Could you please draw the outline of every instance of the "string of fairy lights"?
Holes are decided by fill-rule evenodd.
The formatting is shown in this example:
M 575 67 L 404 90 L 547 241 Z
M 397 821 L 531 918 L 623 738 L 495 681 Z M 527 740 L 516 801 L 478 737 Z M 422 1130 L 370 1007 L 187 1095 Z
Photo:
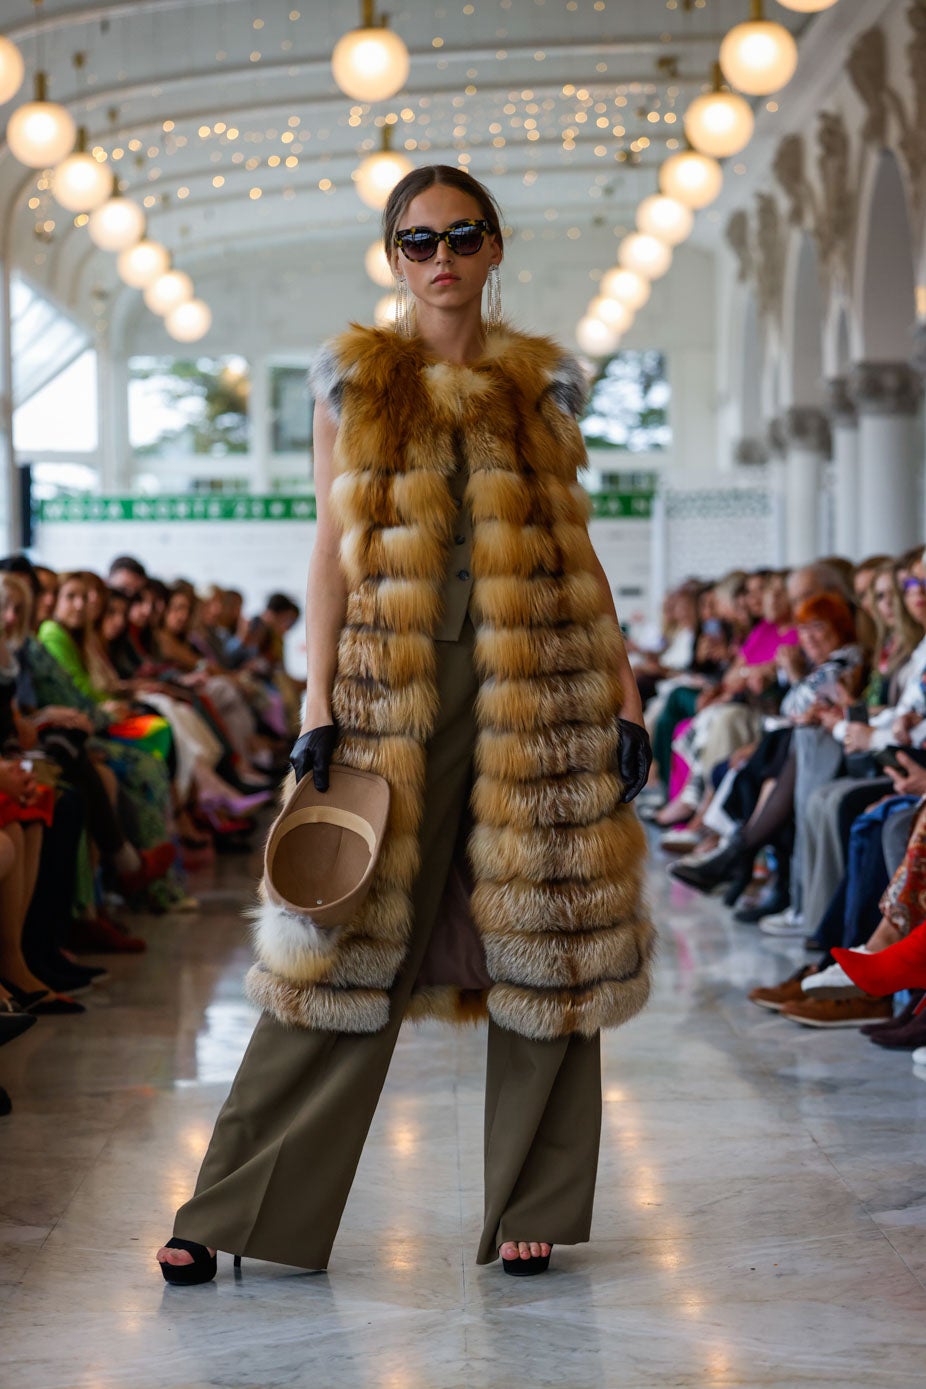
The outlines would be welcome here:
M 723 38 L 710 90 L 695 97 L 681 115 L 686 147 L 677 139 L 666 140 L 672 151 L 659 167 L 659 191 L 643 197 L 636 210 L 636 228 L 619 242 L 616 264 L 602 275 L 596 293 L 575 331 L 579 346 L 592 357 L 612 354 L 650 296 L 652 282 L 668 273 L 675 249 L 693 232 L 695 214 L 715 201 L 724 185 L 723 161 L 742 152 L 753 136 L 755 116 L 747 97 L 770 97 L 793 78 L 798 59 L 796 42 L 785 26 L 766 16 L 764 0 L 748 0 L 748 16 Z M 64 105 L 49 100 L 40 25 L 37 30 L 36 65 L 32 78 L 33 98 L 14 109 L 5 130 L 9 150 L 24 166 L 39 171 L 38 189 L 47 189 L 99 249 L 115 255 L 118 274 L 125 284 L 141 291 L 147 308 L 163 318 L 167 332 L 179 342 L 196 342 L 208 332 L 213 316 L 187 273 L 174 267 L 170 249 L 148 236 L 146 212 L 158 200 L 150 195 L 140 203 L 128 196 L 112 165 L 126 151 L 93 144 Z M 348 125 L 360 125 L 367 107 L 399 94 L 409 77 L 410 57 L 404 41 L 375 13 L 374 0 L 361 0 L 361 24 L 340 37 L 331 53 L 331 72 L 340 91 L 353 100 Z M 396 182 L 414 167 L 409 154 L 429 149 L 427 110 L 417 112 L 423 135 L 393 147 L 400 116 L 406 124 L 417 114 L 405 108 L 374 120 L 379 140 L 364 139 L 362 160 L 350 175 L 359 198 L 369 210 L 381 210 Z M 576 97 L 573 121 L 561 133 L 563 151 L 570 153 L 587 120 L 616 136 L 625 134 L 626 89 L 620 88 L 611 111 L 599 80 L 587 83 L 594 91 L 568 84 L 562 91 Z M 14 98 L 26 79 L 26 63 L 17 44 L 0 35 L 0 106 Z M 525 90 L 522 114 L 511 99 L 500 108 L 532 143 L 543 138 L 542 121 L 553 100 L 537 101 Z M 379 241 L 367 250 L 364 267 L 374 283 L 385 289 L 393 285 L 392 272 Z M 285 149 L 267 160 L 268 167 L 296 165 L 303 131 L 284 131 Z M 462 100 L 477 88 L 471 83 L 454 103 L 454 142 L 465 147 L 468 129 Z M 839 0 L 768 0 L 794 12 L 813 13 L 833 7 Z M 618 157 L 635 164 L 651 140 L 644 134 L 619 151 Z M 376 307 L 377 322 L 388 322 L 394 313 L 394 295 L 386 294 Z M 506 146 L 500 119 L 489 124 L 495 150 Z M 675 122 L 676 111 L 653 109 L 646 118 Z M 231 135 L 230 127 L 220 122 L 206 130 L 206 136 Z M 235 154 L 232 160 L 256 168 L 259 159 Z M 439 68 L 447 65 L 439 55 L 444 39 L 432 39 Z M 332 180 L 324 176 L 317 183 L 322 193 L 332 190 Z M 463 168 L 471 161 L 464 147 L 457 156 Z M 594 155 L 607 155 L 607 145 L 595 144 Z M 251 201 L 261 198 L 261 188 L 249 189 Z M 211 181 L 217 189 L 226 181 L 219 173 Z M 537 170 L 527 171 L 525 184 L 537 177 Z M 182 187 L 177 198 L 189 197 L 190 188 Z M 32 0 L 38 13 L 43 0 Z

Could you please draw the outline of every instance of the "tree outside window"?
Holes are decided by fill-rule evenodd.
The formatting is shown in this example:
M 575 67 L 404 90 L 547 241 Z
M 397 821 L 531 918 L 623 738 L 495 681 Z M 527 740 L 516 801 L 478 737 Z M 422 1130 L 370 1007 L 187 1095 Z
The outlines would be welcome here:
M 588 447 L 607 448 L 632 453 L 660 452 L 671 448 L 672 438 L 669 410 L 671 394 L 665 353 L 655 350 L 620 350 L 606 363 L 593 385 L 588 406 L 580 425 Z
M 240 357 L 228 356 L 219 358 L 135 357 L 129 361 L 129 421 L 131 445 L 137 457 L 153 459 L 181 456 L 222 456 L 249 452 L 249 427 L 248 408 L 250 381 L 248 363 Z

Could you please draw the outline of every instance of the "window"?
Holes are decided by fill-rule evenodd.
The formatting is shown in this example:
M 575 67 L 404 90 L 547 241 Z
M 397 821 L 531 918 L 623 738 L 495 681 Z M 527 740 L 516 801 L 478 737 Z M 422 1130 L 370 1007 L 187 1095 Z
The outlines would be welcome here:
M 307 453 L 312 447 L 312 404 L 307 379 L 307 370 L 306 366 L 275 365 L 270 367 L 270 394 L 272 417 L 272 450 L 274 454 Z
M 90 345 L 90 337 L 84 330 L 35 290 L 18 273 L 11 276 L 10 297 L 13 392 L 14 406 L 20 406 L 76 359 Z
M 665 353 L 653 350 L 621 350 L 608 361 L 593 386 L 588 407 L 580 425 L 588 447 L 610 448 L 631 453 L 661 452 L 672 446 L 672 432 L 669 420 L 670 388 L 668 380 Z
M 43 454 L 92 453 L 98 446 L 97 387 L 97 356 L 94 350 L 88 349 L 15 409 L 13 418 L 14 448 L 20 456 L 35 458 Z
M 150 459 L 207 456 L 215 458 L 247 453 L 249 446 L 248 402 L 250 383 L 248 363 L 238 356 L 217 358 L 134 357 L 129 360 L 129 439 L 136 457 Z

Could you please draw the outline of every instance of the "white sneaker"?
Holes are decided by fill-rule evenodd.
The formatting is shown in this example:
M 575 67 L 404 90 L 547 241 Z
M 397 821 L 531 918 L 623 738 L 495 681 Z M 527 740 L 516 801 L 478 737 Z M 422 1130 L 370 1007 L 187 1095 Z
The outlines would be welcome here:
M 804 937 L 805 929 L 803 914 L 795 912 L 793 908 L 787 908 L 785 911 L 763 917 L 759 921 L 759 928 L 763 933 L 777 937 Z
M 914 1067 L 926 1067 L 926 1045 L 913 1051 L 911 1059 Z
M 801 984 L 802 992 L 817 998 L 837 998 L 861 996 L 864 992 L 857 987 L 839 964 L 833 964 L 827 968 L 805 977 Z M 861 948 L 856 952 L 868 954 L 867 949 Z
M 661 836 L 660 845 L 663 849 L 684 851 L 693 849 L 700 843 L 702 836 L 702 831 L 681 828 L 667 831 Z

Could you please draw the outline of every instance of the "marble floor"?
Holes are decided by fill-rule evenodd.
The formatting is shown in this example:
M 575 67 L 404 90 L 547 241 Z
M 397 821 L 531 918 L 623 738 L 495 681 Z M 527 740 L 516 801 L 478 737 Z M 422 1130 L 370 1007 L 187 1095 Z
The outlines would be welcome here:
M 150 953 L 114 961 L 111 983 L 94 991 L 84 1018 L 45 1019 L 0 1054 L 0 1081 L 13 1096 L 14 1113 L 0 1122 L 0 1382 L 30 1389 L 261 1389 L 300 1385 L 331 1389 L 471 1389 L 504 1384 L 620 1389 L 838 1385 L 842 1389 L 926 1384 L 926 1091 L 905 1054 L 883 1053 L 857 1034 L 805 1031 L 747 1003 L 747 986 L 778 981 L 792 965 L 794 952 L 733 923 L 715 900 L 698 898 L 654 868 L 652 896 L 663 934 L 654 1002 L 643 1016 L 605 1040 L 605 1120 L 593 1243 L 556 1252 L 549 1276 L 519 1281 L 473 1263 L 481 1212 L 481 1033 L 429 1026 L 403 1034 L 327 1274 L 313 1274 L 248 1260 L 237 1278 L 225 1254 L 215 1283 L 184 1291 L 165 1286 L 152 1258 L 192 1184 L 215 1117 L 255 1019 L 239 987 L 250 954 L 241 910 L 257 860 L 222 859 L 194 882 L 202 913 L 143 921 Z

